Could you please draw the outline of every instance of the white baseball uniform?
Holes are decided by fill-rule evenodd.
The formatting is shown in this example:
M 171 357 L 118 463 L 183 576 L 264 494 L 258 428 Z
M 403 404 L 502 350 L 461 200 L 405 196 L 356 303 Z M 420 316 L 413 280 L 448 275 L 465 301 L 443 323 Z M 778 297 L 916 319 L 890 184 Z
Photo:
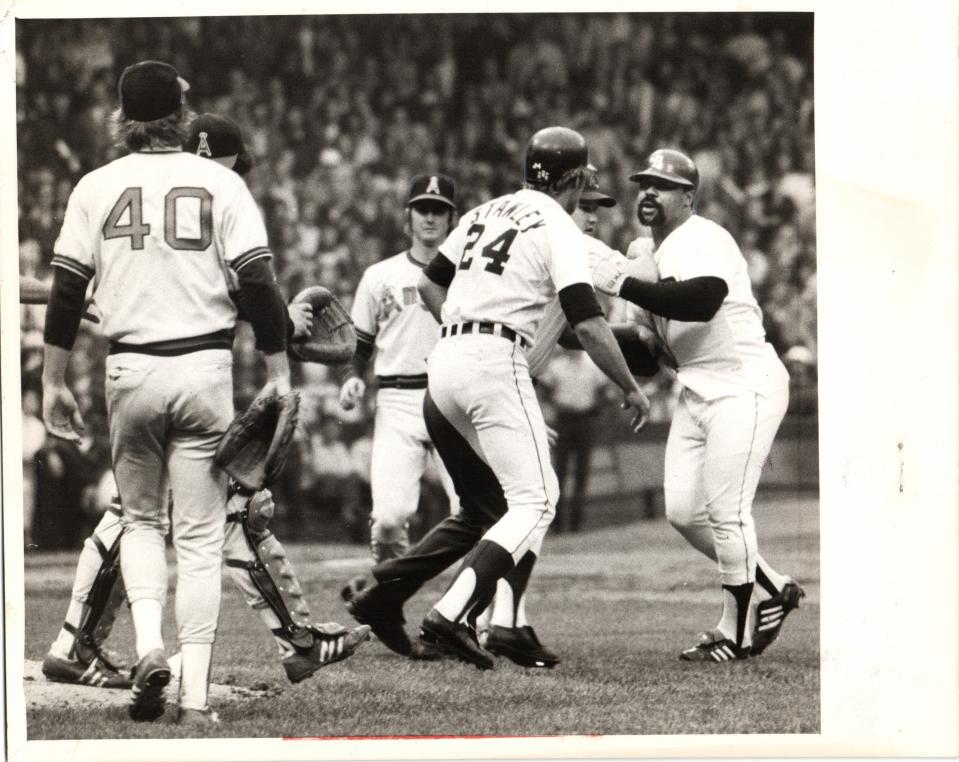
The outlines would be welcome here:
M 530 548 L 537 553 L 555 512 L 559 488 L 549 455 L 545 423 L 532 384 L 524 348 L 532 343 L 548 306 L 564 287 L 591 281 L 583 235 L 568 214 L 549 195 L 528 188 L 487 202 L 463 216 L 440 250 L 457 268 L 443 305 L 441 338 L 429 359 L 429 392 L 442 414 L 490 466 L 503 487 L 509 511 L 483 537 L 505 548 L 517 563 Z
M 731 235 L 718 225 L 695 214 L 666 237 L 654 253 L 661 280 L 681 281 L 702 276 L 722 277 L 729 290 L 717 314 L 708 322 L 684 322 L 644 313 L 644 322 L 652 328 L 683 389 L 671 426 L 665 454 L 665 491 L 667 518 L 685 534 L 711 534 L 723 584 L 738 585 L 754 582 L 757 550 L 752 504 L 761 472 L 788 403 L 788 375 L 772 346 L 765 341 L 761 311 L 752 293 L 745 260 Z
M 224 166 L 178 150 L 132 153 L 82 177 L 70 198 L 52 264 L 95 280 L 94 296 L 103 313 L 102 328 L 110 343 L 105 388 L 108 408 L 113 465 L 125 515 L 121 554 L 122 573 L 130 602 L 148 597 L 163 602 L 168 590 L 164 547 L 168 482 L 173 494 L 173 535 L 177 558 L 176 611 L 180 643 L 213 643 L 219 610 L 221 564 L 226 506 L 226 474 L 212 464 L 215 447 L 233 417 L 231 344 L 236 311 L 227 289 L 227 268 L 237 271 L 253 260 L 271 256 L 260 212 L 242 179 Z
M 404 547 L 407 542 L 406 526 L 418 507 L 421 480 L 431 455 L 454 513 L 460 506 L 448 473 L 436 453 L 425 426 L 423 404 L 427 383 L 426 360 L 438 340 L 438 325 L 419 297 L 416 285 L 423 268 L 408 252 L 402 252 L 367 268 L 359 282 L 352 308 L 352 316 L 359 339 L 373 344 L 375 350 L 374 371 L 378 386 L 371 460 L 372 517 L 371 541 L 386 547 L 396 543 Z

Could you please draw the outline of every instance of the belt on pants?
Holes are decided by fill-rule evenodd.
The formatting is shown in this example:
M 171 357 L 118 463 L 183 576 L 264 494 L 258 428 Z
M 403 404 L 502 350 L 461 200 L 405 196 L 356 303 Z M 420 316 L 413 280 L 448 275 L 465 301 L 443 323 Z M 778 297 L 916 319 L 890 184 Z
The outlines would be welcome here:
M 376 376 L 377 385 L 379 389 L 426 389 L 428 384 L 428 379 L 426 374 L 419 374 L 417 375 L 380 375 Z
M 234 334 L 232 330 L 223 330 L 199 336 L 142 344 L 131 344 L 110 340 L 108 354 L 131 353 L 165 357 L 178 356 L 204 350 L 215 349 L 232 350 Z
M 500 336 L 512 342 L 519 341 L 521 347 L 525 349 L 529 345 L 526 340 L 509 327 L 499 323 L 472 321 L 445 325 L 441 326 L 441 337 L 449 337 L 474 333 Z

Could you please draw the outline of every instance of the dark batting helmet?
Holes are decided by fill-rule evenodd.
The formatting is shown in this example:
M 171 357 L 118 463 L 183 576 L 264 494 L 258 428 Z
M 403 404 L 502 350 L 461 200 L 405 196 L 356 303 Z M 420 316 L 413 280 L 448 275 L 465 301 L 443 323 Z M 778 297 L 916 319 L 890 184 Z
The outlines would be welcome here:
M 527 145 L 525 159 L 525 180 L 528 185 L 539 187 L 549 186 L 561 180 L 569 171 L 585 168 L 588 161 L 588 153 L 586 140 L 579 132 L 563 127 L 555 126 L 540 130 L 531 137 Z
M 691 158 L 678 150 L 670 149 L 660 149 L 652 153 L 648 158 L 646 168 L 629 176 L 630 181 L 639 182 L 642 177 L 655 177 L 694 189 L 698 188 L 699 180 L 699 171 Z

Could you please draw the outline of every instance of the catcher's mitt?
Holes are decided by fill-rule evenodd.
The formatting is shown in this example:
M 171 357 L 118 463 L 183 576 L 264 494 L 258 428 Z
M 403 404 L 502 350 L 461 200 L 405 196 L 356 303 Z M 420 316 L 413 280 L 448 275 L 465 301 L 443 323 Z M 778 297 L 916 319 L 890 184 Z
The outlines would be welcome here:
M 341 364 L 347 362 L 354 354 L 357 341 L 352 321 L 348 313 L 336 297 L 327 288 L 320 286 L 312 286 L 304 289 L 294 296 L 290 303 L 307 302 L 313 306 L 313 317 L 311 335 L 305 339 L 289 342 L 288 353 L 292 358 L 302 362 L 312 362 L 324 364 Z
M 299 400 L 299 394 L 291 392 L 282 396 L 270 396 L 256 399 L 247 410 L 235 417 L 220 441 L 213 461 L 228 473 L 235 481 L 248 490 L 258 491 L 275 480 L 282 470 L 297 423 Z

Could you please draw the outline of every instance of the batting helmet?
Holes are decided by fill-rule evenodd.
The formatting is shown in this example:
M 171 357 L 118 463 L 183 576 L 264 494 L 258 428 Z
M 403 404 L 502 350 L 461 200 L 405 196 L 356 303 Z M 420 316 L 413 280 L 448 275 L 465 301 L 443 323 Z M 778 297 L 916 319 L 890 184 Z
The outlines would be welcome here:
M 655 177 L 688 187 L 694 190 L 699 186 L 699 171 L 691 158 L 678 150 L 670 149 L 659 149 L 648 157 L 646 168 L 629 176 L 630 181 L 638 182 L 642 177 Z
M 527 145 L 525 159 L 525 182 L 532 186 L 548 186 L 562 179 L 567 172 L 586 167 L 588 159 L 587 141 L 579 132 L 563 127 L 555 126 L 540 130 L 531 137 Z

